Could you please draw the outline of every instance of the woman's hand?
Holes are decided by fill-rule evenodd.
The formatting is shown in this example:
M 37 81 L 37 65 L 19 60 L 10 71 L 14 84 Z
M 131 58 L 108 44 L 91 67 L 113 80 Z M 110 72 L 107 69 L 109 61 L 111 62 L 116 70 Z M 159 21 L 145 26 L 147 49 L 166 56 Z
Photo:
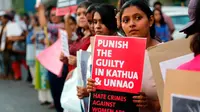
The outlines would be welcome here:
M 64 64 L 68 64 L 68 58 L 64 56 L 64 54 L 65 53 L 61 52 L 60 57 L 60 61 L 64 63 Z
M 88 97 L 89 95 L 88 91 L 87 93 L 87 88 L 82 87 L 78 87 L 77 85 L 77 95 L 79 99 L 83 99 L 84 97 Z
M 70 55 L 68 58 L 68 64 L 71 65 L 76 66 L 77 62 L 77 60 L 76 56 L 74 56 Z
M 90 92 L 95 92 L 96 90 L 95 84 L 95 80 L 94 80 L 90 78 L 87 80 L 87 92 L 92 93 Z
M 146 108 L 147 107 L 149 103 L 148 98 L 145 93 L 141 92 L 140 91 L 139 95 L 133 96 L 133 103 L 135 103 L 137 107 L 142 108 Z

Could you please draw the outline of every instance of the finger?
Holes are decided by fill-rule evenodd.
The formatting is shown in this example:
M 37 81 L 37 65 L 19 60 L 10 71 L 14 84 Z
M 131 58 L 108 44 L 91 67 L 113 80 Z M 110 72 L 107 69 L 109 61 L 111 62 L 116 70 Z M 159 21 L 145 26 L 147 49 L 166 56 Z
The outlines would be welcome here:
M 138 100 L 146 100 L 148 98 L 145 96 L 140 95 L 138 96 L 133 96 L 133 99 Z
M 145 96 L 147 95 L 143 92 L 139 92 L 139 95 Z
M 146 108 L 148 105 L 137 104 L 136 106 L 139 108 Z
M 147 101 L 148 100 L 133 100 L 134 103 L 139 104 L 143 104 L 144 105 L 148 104 Z
M 91 78 L 90 78 L 86 81 L 90 82 L 94 82 L 95 84 L 95 80 Z

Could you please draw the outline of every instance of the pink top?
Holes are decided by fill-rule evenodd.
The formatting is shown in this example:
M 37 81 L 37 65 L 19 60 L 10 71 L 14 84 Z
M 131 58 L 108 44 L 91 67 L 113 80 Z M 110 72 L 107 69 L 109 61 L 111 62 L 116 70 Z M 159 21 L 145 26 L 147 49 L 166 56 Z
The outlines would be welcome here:
M 195 71 L 200 71 L 200 54 L 195 57 L 195 58 L 188 62 L 184 64 L 177 68 L 180 70 L 184 70 Z

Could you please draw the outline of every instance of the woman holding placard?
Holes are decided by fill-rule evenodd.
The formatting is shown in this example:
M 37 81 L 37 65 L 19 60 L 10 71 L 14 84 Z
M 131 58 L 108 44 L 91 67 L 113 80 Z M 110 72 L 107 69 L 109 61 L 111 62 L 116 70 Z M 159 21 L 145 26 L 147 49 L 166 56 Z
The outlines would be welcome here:
M 116 14 L 116 8 L 114 6 L 105 4 L 101 4 L 103 5 L 98 6 L 97 5 L 93 16 L 93 20 L 94 30 L 96 35 L 111 35 L 109 36 L 118 35 L 116 34 L 117 28 L 117 24 L 115 16 Z M 77 91 L 78 93 L 78 97 L 81 99 L 85 97 L 88 97 L 89 95 L 89 93 L 87 93 L 86 88 L 78 87 Z M 90 75 L 90 69 L 88 69 L 87 72 L 87 77 L 90 77 L 91 73 Z M 87 68 L 91 68 L 89 67 L 91 64 L 91 59 L 90 57 L 88 64 L 89 64 Z M 92 45 L 93 43 L 93 39 L 91 39 L 92 43 L 91 41 L 91 46 L 94 46 Z M 91 48 L 90 50 L 87 51 L 91 52 Z M 106 16 L 109 15 L 111 16 Z
M 155 31 L 153 13 L 145 2 L 141 1 L 137 0 L 139 1 L 129 1 L 124 4 L 120 12 L 120 20 L 122 29 L 126 35 L 126 36 L 131 37 L 136 37 L 147 38 L 147 48 L 160 44 L 158 43 L 160 42 L 156 40 L 155 35 Z M 133 96 L 133 101 L 136 105 L 136 106 L 140 108 L 140 112 L 156 112 L 160 111 L 160 107 L 156 89 L 155 82 L 153 78 L 153 76 L 147 63 L 147 56 L 145 56 L 144 72 L 143 77 L 142 86 L 142 90 L 137 96 Z M 89 93 L 95 91 L 95 81 L 92 79 L 88 79 L 87 89 Z

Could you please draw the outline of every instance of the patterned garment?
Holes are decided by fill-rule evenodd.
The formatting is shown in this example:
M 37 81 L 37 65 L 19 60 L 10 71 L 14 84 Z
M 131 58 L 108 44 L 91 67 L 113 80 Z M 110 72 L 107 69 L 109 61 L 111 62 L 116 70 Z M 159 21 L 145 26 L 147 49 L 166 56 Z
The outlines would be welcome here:
M 36 59 L 35 64 L 35 89 L 39 90 L 43 89 L 41 90 L 45 90 L 50 88 L 49 86 L 49 82 L 47 74 L 47 70 L 43 67 L 37 59 Z M 45 45 L 44 45 L 43 41 L 45 37 L 44 31 L 40 29 L 36 30 L 38 31 L 35 31 L 36 36 L 35 40 L 36 48 L 36 57 L 37 57 L 38 54 L 45 49 Z
M 64 28 L 64 24 L 63 23 L 57 24 L 55 24 L 49 23 L 47 27 L 48 27 L 49 39 L 52 44 L 55 42 L 56 42 L 56 41 L 58 38 L 58 31 L 61 27 L 61 29 Z
M 42 89 L 43 90 L 49 89 L 50 88 L 49 83 L 48 77 L 47 74 L 47 70 L 40 64 L 38 60 L 36 60 L 35 67 L 35 89 L 40 90 Z

